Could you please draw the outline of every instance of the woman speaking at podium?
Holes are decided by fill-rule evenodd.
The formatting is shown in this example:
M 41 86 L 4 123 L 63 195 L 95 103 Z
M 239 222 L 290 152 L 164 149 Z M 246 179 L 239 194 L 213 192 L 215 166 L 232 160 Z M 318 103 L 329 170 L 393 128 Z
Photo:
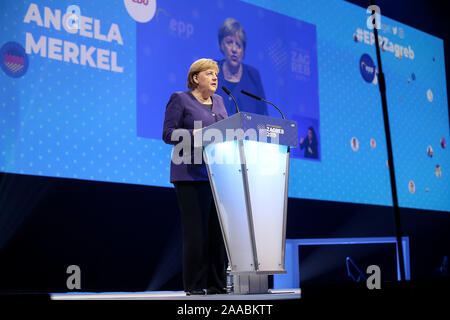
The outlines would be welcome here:
M 175 153 L 173 151 L 170 172 L 170 182 L 174 184 L 176 194 L 181 214 L 183 237 L 183 279 L 184 289 L 188 295 L 200 295 L 205 294 L 205 289 L 208 294 L 226 293 L 226 254 L 221 231 L 206 168 L 204 163 L 194 164 L 194 149 L 191 142 L 191 154 L 187 158 L 191 161 L 174 162 Z M 172 93 L 166 108 L 163 129 L 163 142 L 174 145 L 178 143 L 178 139 L 172 139 L 172 134 L 178 130 L 188 131 L 192 143 L 194 134 L 198 129 L 194 130 L 194 121 L 202 121 L 203 128 L 227 117 L 227 113 L 221 96 L 215 94 L 218 84 L 218 77 L 219 69 L 216 62 L 210 59 L 199 59 L 192 64 L 189 70 L 187 80 L 188 91 Z

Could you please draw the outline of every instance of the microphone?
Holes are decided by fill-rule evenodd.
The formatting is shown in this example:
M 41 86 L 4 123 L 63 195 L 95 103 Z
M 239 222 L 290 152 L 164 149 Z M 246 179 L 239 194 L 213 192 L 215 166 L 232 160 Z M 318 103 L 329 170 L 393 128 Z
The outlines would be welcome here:
M 236 112 L 239 113 L 240 113 L 238 106 L 233 96 L 229 90 L 224 86 L 222 86 L 223 91 L 229 96 L 231 97 L 234 102 L 234 103 L 236 107 Z
M 270 104 L 276 108 L 280 113 L 282 117 L 282 119 L 285 119 L 285 117 L 281 110 L 278 107 L 272 103 L 266 100 L 251 93 L 247 92 L 243 90 L 241 90 L 241 94 L 242 93 L 248 96 L 257 100 L 265 102 Z

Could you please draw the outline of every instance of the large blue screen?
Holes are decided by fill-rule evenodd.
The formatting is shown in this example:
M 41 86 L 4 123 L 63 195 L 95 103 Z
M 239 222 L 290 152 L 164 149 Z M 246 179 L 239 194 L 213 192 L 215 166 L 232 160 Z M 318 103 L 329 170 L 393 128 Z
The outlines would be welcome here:
M 373 30 L 367 27 L 368 14 L 364 9 L 343 1 L 327 0 L 281 1 L 196 0 L 188 1 L 164 0 L 71 1 L 65 0 L 7 0 L 0 3 L 0 172 L 170 187 L 169 170 L 172 147 L 162 142 L 161 135 L 164 112 L 171 93 L 186 90 L 186 78 L 189 66 L 196 59 L 206 57 L 220 61 L 224 59 L 218 40 L 218 29 L 228 17 L 239 21 L 246 33 L 247 41 L 243 63 L 257 70 L 265 98 L 280 107 L 287 117 L 299 123 L 299 139 L 306 138 L 309 127 L 314 129 L 318 143 L 316 157 L 306 157 L 306 149 L 293 149 L 291 154 L 289 197 L 392 206 L 383 118 L 378 83 Z M 381 15 L 380 36 L 383 68 L 387 81 L 387 95 L 399 200 L 400 207 L 450 211 L 449 154 L 449 125 L 443 44 L 442 40 Z M 251 101 L 239 93 L 236 97 L 243 109 Z M 268 104 L 268 115 L 275 117 L 281 116 Z

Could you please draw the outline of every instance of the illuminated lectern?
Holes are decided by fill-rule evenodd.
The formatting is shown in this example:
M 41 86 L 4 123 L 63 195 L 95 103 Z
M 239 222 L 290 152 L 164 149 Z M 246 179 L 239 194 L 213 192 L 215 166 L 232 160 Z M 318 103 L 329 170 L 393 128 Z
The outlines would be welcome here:
M 233 292 L 238 294 L 259 293 L 268 293 L 268 275 L 286 273 L 284 266 L 287 202 L 288 198 L 289 156 L 290 147 L 297 147 L 297 122 L 251 113 L 242 112 L 202 129 L 203 143 L 203 153 L 216 206 L 233 278 Z

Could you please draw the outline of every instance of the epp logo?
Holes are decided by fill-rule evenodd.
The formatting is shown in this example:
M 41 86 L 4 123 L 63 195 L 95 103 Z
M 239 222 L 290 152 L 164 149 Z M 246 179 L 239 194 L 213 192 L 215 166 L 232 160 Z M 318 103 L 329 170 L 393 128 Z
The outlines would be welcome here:
M 371 83 L 373 82 L 376 74 L 376 68 L 372 59 L 368 54 L 363 54 L 360 59 L 359 65 L 361 74 L 363 78 L 366 82 Z
M 28 56 L 25 51 L 25 50 L 19 43 L 15 42 L 9 42 L 4 44 L 0 50 L 0 65 L 3 71 L 9 76 L 14 78 L 18 78 L 23 76 L 27 71 L 29 63 Z

